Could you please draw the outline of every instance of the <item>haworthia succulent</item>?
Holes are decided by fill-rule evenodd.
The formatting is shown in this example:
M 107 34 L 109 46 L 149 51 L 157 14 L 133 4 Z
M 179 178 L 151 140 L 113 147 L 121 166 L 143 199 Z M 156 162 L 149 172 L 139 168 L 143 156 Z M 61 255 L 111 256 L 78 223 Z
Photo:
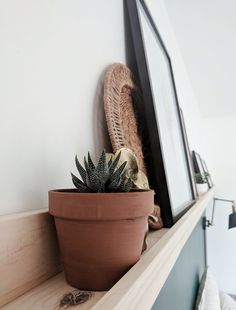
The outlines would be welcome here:
M 121 154 L 121 152 L 119 152 L 117 156 L 115 158 L 110 165 L 109 170 L 109 172 L 110 176 L 111 176 L 116 168 L 120 158 Z
M 98 161 L 97 167 L 93 162 L 89 153 L 88 154 L 88 158 L 84 157 L 84 167 L 79 163 L 77 156 L 75 158 L 77 168 L 82 180 L 81 180 L 73 174 L 71 174 L 73 183 L 79 192 L 127 192 L 131 190 L 132 185 L 132 181 L 124 176 L 124 170 L 126 165 L 126 161 L 119 166 L 118 167 L 118 163 L 120 158 L 120 153 L 113 159 L 112 155 L 108 161 L 105 151 L 103 151 Z
M 121 182 L 119 187 L 119 191 L 122 192 L 129 192 L 131 190 L 132 186 L 132 181 L 129 177 L 128 179 L 124 178 Z
M 110 180 L 111 182 L 117 178 L 118 177 L 122 175 L 125 167 L 127 163 L 128 162 L 123 162 L 125 163 L 122 163 L 118 169 L 110 176 Z
M 112 155 L 111 155 L 109 160 L 108 163 L 108 167 L 110 167 L 112 163 Z
M 88 164 L 92 171 L 93 170 L 95 169 L 95 166 L 92 160 L 89 151 L 88 154 Z
M 75 158 L 76 166 L 80 174 L 83 181 L 86 182 L 86 172 L 84 168 L 82 166 L 78 160 L 77 155 Z
M 80 180 L 74 175 L 71 172 L 72 177 L 72 181 L 76 188 L 80 190 L 78 191 L 85 192 L 90 192 L 91 190 Z

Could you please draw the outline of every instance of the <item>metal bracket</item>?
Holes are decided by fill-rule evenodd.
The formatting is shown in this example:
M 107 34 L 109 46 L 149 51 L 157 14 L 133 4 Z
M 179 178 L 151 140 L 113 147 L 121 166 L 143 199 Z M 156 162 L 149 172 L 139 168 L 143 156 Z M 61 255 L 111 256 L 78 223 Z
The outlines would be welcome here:
M 228 202 L 232 203 L 233 213 L 234 211 L 234 201 L 232 200 L 217 198 L 213 198 L 213 204 L 212 211 L 211 220 L 210 220 L 205 217 L 204 219 L 204 223 L 203 225 L 204 229 L 214 226 L 214 222 L 215 208 L 216 201 L 219 201 Z
M 204 219 L 203 228 L 205 229 L 210 227 L 213 226 L 213 225 L 210 220 L 205 217 Z

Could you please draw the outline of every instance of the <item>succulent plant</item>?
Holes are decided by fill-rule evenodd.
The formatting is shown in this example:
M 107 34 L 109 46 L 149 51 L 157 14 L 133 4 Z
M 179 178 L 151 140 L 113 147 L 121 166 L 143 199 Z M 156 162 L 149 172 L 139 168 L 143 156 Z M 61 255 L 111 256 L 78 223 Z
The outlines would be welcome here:
M 207 183 L 207 178 L 209 175 L 208 173 L 204 173 L 203 175 L 200 173 L 195 173 L 195 179 L 197 184 L 202 184 Z
M 124 170 L 126 166 L 127 162 L 125 161 L 120 165 L 118 165 L 119 160 L 121 155 L 120 151 L 116 156 L 112 155 L 108 157 L 104 151 L 103 151 L 98 161 L 97 166 L 95 166 L 93 162 L 89 153 L 87 159 L 84 156 L 84 168 L 80 163 L 76 155 L 75 159 L 76 165 L 82 179 L 80 179 L 71 173 L 73 183 L 79 192 L 129 192 L 132 187 L 132 181 L 124 175 Z

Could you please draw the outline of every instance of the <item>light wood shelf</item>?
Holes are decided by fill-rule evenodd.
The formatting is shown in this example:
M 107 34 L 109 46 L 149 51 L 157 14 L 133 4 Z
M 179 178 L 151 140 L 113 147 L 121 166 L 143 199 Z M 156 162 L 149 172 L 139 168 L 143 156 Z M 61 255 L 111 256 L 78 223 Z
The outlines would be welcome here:
M 59 251 L 57 244 L 56 234 L 53 220 L 49 215 L 46 209 L 39 210 L 0 216 L 0 307 L 10 302 L 19 296 L 27 292 L 53 276 L 57 274 L 61 271 L 61 265 Z
M 116 310 L 137 309 L 143 310 L 150 309 L 164 284 L 182 249 L 205 210 L 213 198 L 214 194 L 214 187 L 196 202 L 192 208 L 170 229 L 165 228 L 158 231 L 150 232 L 147 240 L 148 248 L 143 254 L 141 258 L 126 274 L 120 281 L 107 292 L 94 292 L 91 299 L 83 304 L 72 309 Z M 65 282 L 63 274 L 60 273 L 11 302 L 4 306 L 2 309 L 9 310 L 34 309 L 35 310 L 45 309 L 49 310 L 58 308 L 59 301 L 64 294 L 69 292 L 74 289 Z
M 12 302 L 1 308 L 2 309 L 9 310 L 32 309 L 36 310 L 47 309 L 49 310 L 54 309 L 58 309 L 58 307 L 61 297 L 65 294 L 75 289 L 65 282 L 64 275 L 61 271 L 61 273 L 50 279 L 26 293 Z M 91 299 L 85 303 L 73 308 L 73 309 L 77 309 L 86 310 L 91 309 L 107 292 L 94 292 Z M 150 232 L 147 241 L 147 248 L 146 252 L 148 252 L 151 248 L 169 229 L 162 229 L 158 231 Z

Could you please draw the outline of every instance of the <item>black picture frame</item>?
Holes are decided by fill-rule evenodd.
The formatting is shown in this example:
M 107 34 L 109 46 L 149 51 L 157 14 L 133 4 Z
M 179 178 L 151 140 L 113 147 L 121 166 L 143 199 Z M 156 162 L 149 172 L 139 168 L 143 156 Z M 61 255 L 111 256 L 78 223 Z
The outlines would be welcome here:
M 194 167 L 193 160 L 191 152 L 189 145 L 187 132 L 186 127 L 183 110 L 180 107 L 180 114 L 181 122 L 183 130 L 185 143 L 187 150 L 187 156 L 190 169 L 191 181 L 193 185 L 194 196 L 195 198 L 198 196 L 195 177 L 195 172 Z
M 201 157 L 199 153 L 195 151 L 192 151 L 192 156 L 194 168 L 194 170 L 196 174 L 199 174 L 203 177 L 201 178 L 205 178 L 205 171 L 203 166 L 203 162 Z M 208 181 L 207 179 L 207 182 L 209 189 L 210 187 Z
M 211 176 L 208 170 L 205 160 L 202 159 L 202 164 L 204 172 L 207 174 L 207 179 L 208 187 L 211 188 L 215 185 L 214 184 L 212 180 Z
M 154 201 L 160 205 L 163 222 L 166 227 L 171 227 L 193 204 L 196 198 L 194 190 L 194 186 L 191 179 L 191 173 L 188 158 L 188 152 L 184 137 L 184 131 L 181 122 L 181 118 L 177 94 L 171 60 L 163 41 L 144 1 L 142 0 L 125 0 L 126 16 L 128 20 L 125 21 L 129 28 L 130 38 L 132 45 L 133 56 L 130 57 L 132 66 L 130 67 L 136 76 L 137 82 L 142 94 L 143 104 L 141 108 L 142 112 L 140 119 L 142 123 L 143 135 L 145 141 L 144 154 L 147 166 L 147 170 L 151 187 L 156 193 Z M 166 67 L 168 71 L 169 82 L 171 87 L 169 91 L 173 97 L 173 107 L 176 111 L 175 116 L 177 124 L 177 129 L 179 136 L 179 143 L 182 147 L 180 156 L 184 166 L 183 171 L 175 176 L 180 178 L 184 175 L 187 184 L 178 184 L 178 186 L 182 186 L 187 193 L 186 198 L 180 206 L 177 206 L 178 210 L 176 212 L 176 207 L 171 195 L 175 189 L 170 184 L 170 178 L 168 174 L 169 167 L 166 163 L 166 156 L 164 156 L 163 137 L 161 134 L 160 121 L 158 111 L 155 106 L 155 99 L 152 86 L 145 46 L 141 23 L 139 14 L 141 9 L 153 34 L 155 41 L 162 52 Z

